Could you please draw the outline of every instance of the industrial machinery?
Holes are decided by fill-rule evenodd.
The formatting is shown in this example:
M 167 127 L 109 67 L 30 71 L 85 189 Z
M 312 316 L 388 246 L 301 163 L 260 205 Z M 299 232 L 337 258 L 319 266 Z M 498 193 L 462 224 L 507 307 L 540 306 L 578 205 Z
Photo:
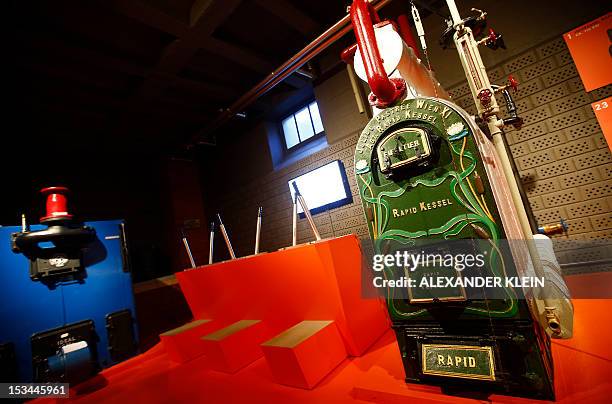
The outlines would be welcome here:
M 365 0 L 355 0 L 349 10 L 358 44 L 343 52 L 342 59 L 353 59 L 356 74 L 368 83 L 372 91 L 369 97 L 375 115 L 362 132 L 355 150 L 355 174 L 375 254 L 400 256 L 404 253 L 436 257 L 470 252 L 484 257 L 482 266 L 462 271 L 440 259 L 432 265 L 385 264 L 383 274 L 386 280 L 407 280 L 404 287 L 387 286 L 384 293 L 402 355 L 407 381 L 441 384 L 447 388 L 502 392 L 545 399 L 554 397 L 553 370 L 550 337 L 567 338 L 571 336 L 571 304 L 550 279 L 563 283 L 562 277 L 545 273 L 532 237 L 532 227 L 504 144 L 502 129 L 504 125 L 520 126 L 522 122 L 507 90 L 517 86 L 512 78 L 507 86 L 490 85 L 477 48 L 480 43 L 494 50 L 505 46 L 499 34 L 491 31 L 482 39 L 475 39 L 471 28 L 482 30 L 484 13 L 461 21 L 453 1 L 448 1 L 451 16 L 443 44 L 453 41 L 460 55 L 480 115 L 473 117 L 453 103 L 409 43 L 416 43 L 404 29 L 397 31 L 395 22 L 381 20 Z M 445 288 L 435 289 L 419 286 L 422 279 L 443 276 L 454 281 L 467 278 L 471 269 L 480 277 L 508 279 L 531 276 L 546 279 L 546 286 L 537 288 L 502 284 L 499 288 L 466 287 L 460 282 Z M 423 53 L 427 60 L 427 48 L 418 10 L 412 5 L 412 12 Z M 500 119 L 495 92 L 501 93 L 508 104 L 509 118 Z
M 21 227 L 0 227 L 0 300 L 0 382 L 62 382 L 76 384 L 93 376 L 100 370 L 136 354 L 137 329 L 135 323 L 135 312 L 124 223 L 119 220 L 80 223 L 67 211 L 67 189 L 60 186 L 42 189 L 42 194 L 47 196 L 47 213 L 41 220 L 41 225 L 28 226 L 23 216 Z

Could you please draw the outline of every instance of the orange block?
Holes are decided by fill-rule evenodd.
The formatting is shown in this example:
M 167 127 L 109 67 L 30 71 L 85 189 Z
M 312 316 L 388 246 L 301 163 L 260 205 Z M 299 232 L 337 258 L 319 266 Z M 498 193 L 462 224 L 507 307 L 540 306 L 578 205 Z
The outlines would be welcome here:
M 276 381 L 281 384 L 306 389 L 312 389 L 328 374 L 348 356 L 338 329 L 333 321 L 303 321 L 262 344 L 261 347 L 269 367 Z
M 212 369 L 227 373 L 233 373 L 253 362 L 263 355 L 259 345 L 270 336 L 261 320 L 241 320 L 205 336 L 201 338 L 208 363 Z
M 160 340 L 170 359 L 176 362 L 183 363 L 193 359 L 203 354 L 204 350 L 204 345 L 202 342 L 201 337 L 210 333 L 220 326 L 214 321 L 207 319 L 200 319 L 186 324 L 180 327 L 165 332 L 160 335 Z

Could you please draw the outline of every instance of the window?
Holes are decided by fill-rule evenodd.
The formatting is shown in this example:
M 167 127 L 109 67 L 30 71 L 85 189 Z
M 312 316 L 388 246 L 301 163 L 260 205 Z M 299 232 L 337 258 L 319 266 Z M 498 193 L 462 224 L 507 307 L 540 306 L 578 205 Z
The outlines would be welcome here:
M 290 149 L 299 144 L 323 132 L 323 127 L 317 103 L 315 101 L 304 107 L 288 117 L 282 120 L 282 129 L 287 149 Z
M 337 160 L 301 175 L 288 181 L 288 183 L 292 198 L 295 198 L 295 191 L 292 184 L 295 182 L 307 205 L 312 214 L 315 214 L 333 208 L 352 203 L 352 196 L 346 173 L 344 166 L 340 160 Z M 302 207 L 298 204 L 297 208 L 299 214 L 303 213 Z

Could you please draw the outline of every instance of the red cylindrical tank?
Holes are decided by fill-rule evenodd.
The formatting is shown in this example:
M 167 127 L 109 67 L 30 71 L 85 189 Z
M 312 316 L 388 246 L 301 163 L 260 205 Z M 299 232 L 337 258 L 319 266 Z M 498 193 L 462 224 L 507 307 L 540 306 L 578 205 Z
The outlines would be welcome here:
M 67 202 L 67 198 L 66 196 L 69 191 L 69 189 L 65 187 L 47 187 L 40 191 L 42 194 L 47 196 L 46 203 L 46 214 L 39 220 L 42 222 L 48 221 L 54 219 L 71 219 L 72 215 L 68 213 Z

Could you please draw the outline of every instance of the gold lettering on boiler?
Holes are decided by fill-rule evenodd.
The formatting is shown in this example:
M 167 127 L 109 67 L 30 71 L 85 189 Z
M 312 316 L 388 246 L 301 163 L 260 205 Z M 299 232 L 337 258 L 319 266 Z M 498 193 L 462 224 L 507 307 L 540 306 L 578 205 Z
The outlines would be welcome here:
M 427 202 L 424 201 L 420 202 L 418 206 L 408 208 L 398 209 L 392 209 L 392 213 L 394 218 L 395 218 L 411 214 L 415 214 L 419 212 L 431 210 L 447 206 L 453 205 L 450 199 L 444 199 L 440 200 Z
M 390 127 L 404 120 L 413 119 L 425 121 L 435 125 L 442 119 L 448 119 L 454 111 L 449 107 L 435 104 L 418 98 L 415 103 L 407 102 L 385 110 L 378 114 L 368 125 L 364 131 L 366 136 L 363 135 L 358 142 L 356 149 L 359 153 L 364 153 L 368 150 L 371 150 L 379 136 Z
M 469 368 L 476 368 L 476 358 L 469 356 L 456 356 L 452 357 L 451 355 L 442 355 L 438 354 L 437 359 L 438 365 L 447 366 Z

